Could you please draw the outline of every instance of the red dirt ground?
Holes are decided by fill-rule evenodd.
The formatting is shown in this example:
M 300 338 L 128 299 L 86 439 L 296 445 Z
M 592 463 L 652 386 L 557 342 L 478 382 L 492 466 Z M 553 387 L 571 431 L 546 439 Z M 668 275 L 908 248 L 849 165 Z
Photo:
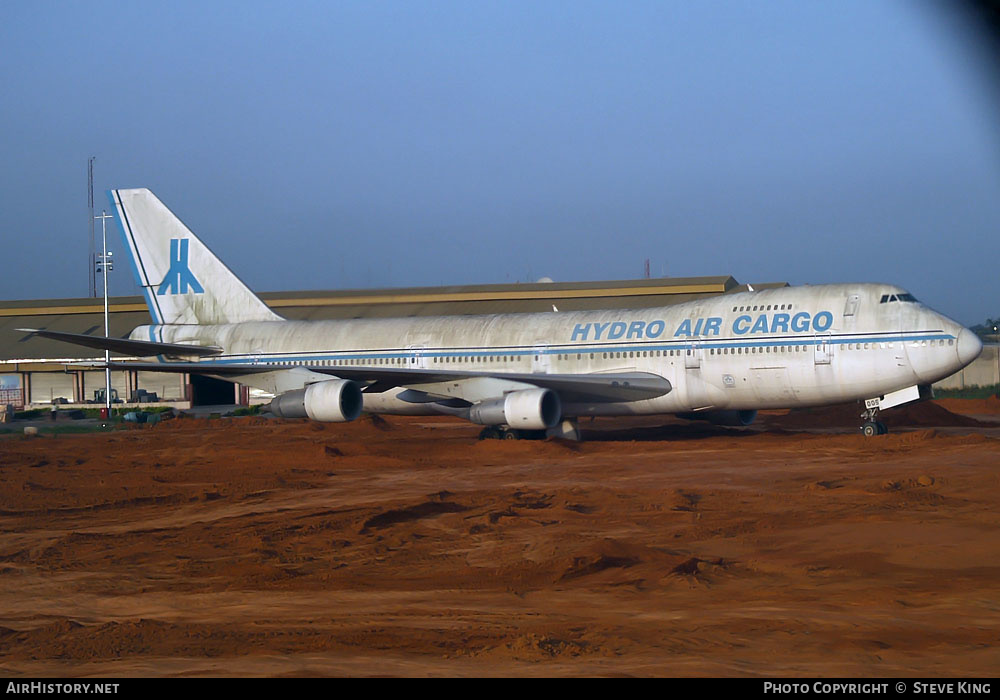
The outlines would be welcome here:
M 970 415 L 996 415 L 1000 414 L 1000 398 L 992 396 L 986 399 L 937 399 L 933 402 L 951 411 Z
M 997 423 L 985 422 L 974 417 L 971 413 L 982 408 L 979 401 L 972 401 L 976 406 L 958 405 L 951 409 L 945 407 L 935 400 L 902 405 L 882 412 L 878 417 L 892 427 L 912 428 L 917 427 L 1000 427 Z M 850 403 L 818 408 L 800 409 L 763 416 L 763 422 L 768 426 L 790 429 L 820 429 L 835 428 L 846 429 L 857 428 L 863 420 L 859 417 L 864 408 L 857 403 Z
M 662 419 L 585 422 L 587 443 L 476 441 L 477 428 L 447 419 L 391 419 L 334 425 L 260 419 L 180 420 L 110 434 L 0 439 L 0 668 L 8 675 L 581 675 L 992 676 L 1000 666 L 1000 482 L 997 429 L 966 425 L 939 405 L 923 403 L 910 418 L 918 426 L 935 419 L 952 428 L 902 431 L 904 413 L 884 414 L 896 433 L 865 440 L 853 417 L 840 433 L 793 432 L 802 416 L 766 416 L 764 428 L 729 429 Z M 826 429 L 837 426 L 829 409 L 808 419 Z

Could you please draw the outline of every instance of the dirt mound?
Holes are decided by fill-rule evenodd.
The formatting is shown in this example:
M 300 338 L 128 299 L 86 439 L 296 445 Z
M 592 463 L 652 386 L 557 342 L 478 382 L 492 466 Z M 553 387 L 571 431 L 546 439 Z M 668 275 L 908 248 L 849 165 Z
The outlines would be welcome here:
M 831 406 L 791 410 L 784 416 L 766 416 L 766 424 L 777 428 L 798 429 L 847 428 L 860 426 L 863 408 L 860 403 L 853 402 Z M 888 409 L 880 414 L 880 418 L 891 427 L 988 427 L 988 424 L 968 416 L 954 413 L 935 401 L 921 401 Z
M 586 576 L 610 569 L 627 569 L 642 563 L 644 558 L 649 560 L 655 557 L 655 553 L 648 548 L 608 538 L 587 547 L 573 557 L 559 580 L 563 581 Z
M 365 534 L 371 530 L 385 528 L 393 525 L 427 518 L 446 513 L 465 512 L 469 508 L 457 503 L 444 501 L 440 502 L 428 501 L 409 508 L 394 509 L 383 512 L 365 521 L 361 533 Z
M 888 410 L 884 415 L 896 424 L 917 427 L 982 427 L 987 425 L 976 419 L 954 413 L 946 408 L 933 401 L 924 401 L 904 405 Z
M 606 538 L 581 549 L 564 566 L 564 571 L 556 582 L 566 582 L 612 571 L 611 576 L 603 576 L 606 583 L 622 582 L 645 579 L 660 580 L 669 575 L 697 575 L 700 570 L 699 565 L 702 560 L 687 553 L 671 551 L 613 538 Z
M 985 399 L 972 399 L 950 398 L 935 399 L 935 403 L 955 413 L 966 415 L 1000 415 L 1000 399 L 996 395 Z

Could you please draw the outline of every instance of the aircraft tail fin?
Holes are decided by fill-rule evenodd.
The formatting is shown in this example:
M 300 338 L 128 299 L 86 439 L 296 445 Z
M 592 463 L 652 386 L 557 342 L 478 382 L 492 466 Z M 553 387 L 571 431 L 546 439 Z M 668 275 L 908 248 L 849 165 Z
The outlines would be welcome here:
M 130 256 L 138 283 L 142 287 L 154 324 L 201 324 L 208 325 L 258 321 L 282 320 L 262 301 L 177 218 L 149 189 L 110 189 L 108 195 Z

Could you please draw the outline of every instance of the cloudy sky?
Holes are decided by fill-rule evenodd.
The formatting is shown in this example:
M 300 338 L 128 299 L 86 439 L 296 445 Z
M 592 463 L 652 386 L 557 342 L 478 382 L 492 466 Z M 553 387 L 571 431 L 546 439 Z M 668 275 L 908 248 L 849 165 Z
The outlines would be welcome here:
M 986 49 L 960 13 L 945 13 L 934 3 L 913 1 L 543 2 L 351 2 L 11 2 L 0 4 L 0 197 L 4 262 L 0 299 L 72 297 L 88 294 L 87 158 L 94 155 L 98 214 L 110 187 L 149 187 L 253 288 L 262 291 L 534 281 L 543 275 L 562 281 L 638 278 L 648 257 L 654 276 L 732 275 L 741 281 L 882 281 L 902 284 L 931 306 L 969 325 L 1000 313 L 1000 107 Z M 123 264 L 111 277 L 112 294 L 136 293 L 130 271 Z M 117 230 L 112 249 L 122 253 Z

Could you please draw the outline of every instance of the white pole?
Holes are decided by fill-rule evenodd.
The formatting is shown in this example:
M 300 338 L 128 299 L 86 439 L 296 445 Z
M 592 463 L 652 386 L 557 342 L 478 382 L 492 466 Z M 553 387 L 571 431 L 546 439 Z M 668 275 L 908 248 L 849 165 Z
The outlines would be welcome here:
M 102 267 L 103 271 L 104 305 L 105 339 L 109 339 L 109 308 L 108 285 L 107 275 L 108 269 L 106 231 L 106 210 L 102 210 L 102 248 L 104 257 Z M 105 354 L 106 368 L 105 366 L 106 384 L 106 388 L 105 395 L 108 418 L 110 419 L 111 415 L 111 384 L 109 362 L 110 364 L 110 354 L 107 348 Z
M 103 274 L 104 296 L 104 313 L 105 339 L 109 338 L 109 311 L 108 280 L 107 275 L 110 262 L 107 248 L 106 231 L 106 220 L 113 217 L 106 214 L 106 210 L 102 210 L 102 215 L 98 218 L 102 219 L 102 245 L 101 266 Z M 105 402 L 108 420 L 111 416 L 111 399 L 110 356 L 110 351 L 105 349 Z
M 997 368 L 996 378 L 997 388 L 996 394 L 999 399 L 1000 397 L 1000 337 L 997 336 L 998 330 L 998 326 L 994 324 L 993 328 L 995 345 L 995 352 Z

